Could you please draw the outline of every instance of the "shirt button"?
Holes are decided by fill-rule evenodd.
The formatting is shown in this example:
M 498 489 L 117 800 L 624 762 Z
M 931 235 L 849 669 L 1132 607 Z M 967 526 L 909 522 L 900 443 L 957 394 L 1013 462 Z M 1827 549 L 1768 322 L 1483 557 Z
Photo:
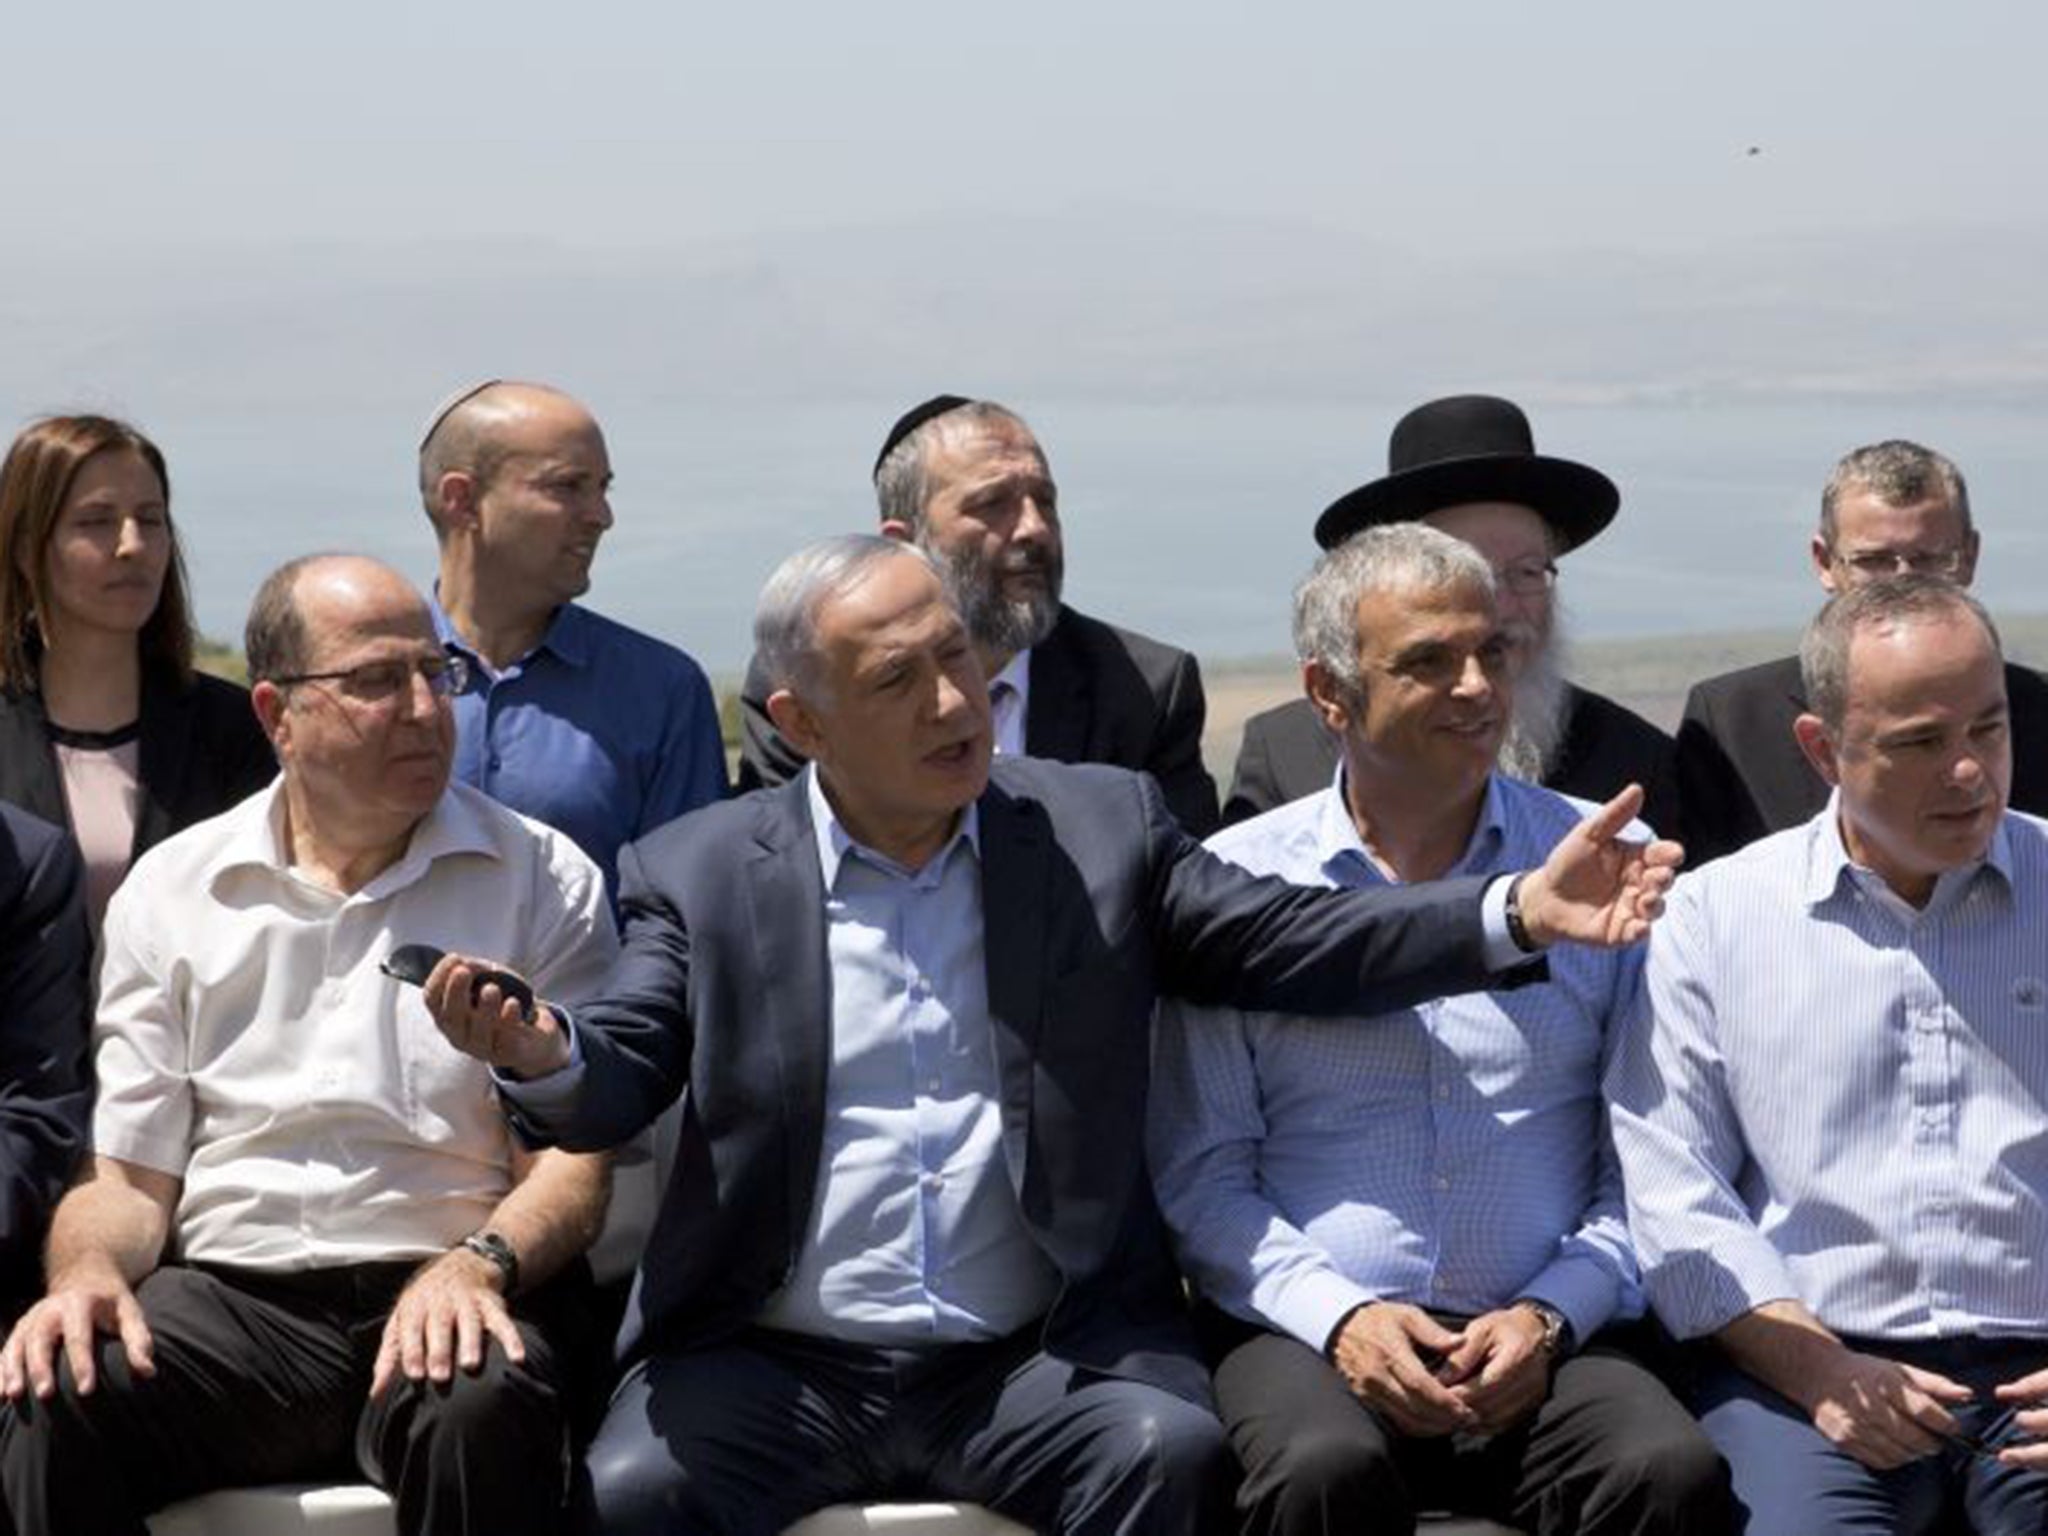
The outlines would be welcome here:
M 1451 1186 L 1451 1181 L 1449 1177 L 1444 1175 L 1438 1175 L 1433 1182 L 1437 1192 L 1447 1192 Z
M 924 1188 L 929 1192 L 935 1194 L 943 1190 L 945 1183 L 943 1175 L 936 1173 L 930 1173 L 925 1175 L 922 1181 Z
M 1436 1097 L 1440 1100 L 1448 1100 L 1451 1096 L 1451 1088 L 1448 1083 L 1438 1084 L 1436 1092 Z
M 940 1093 L 942 1086 L 941 1079 L 935 1076 L 928 1079 L 926 1083 L 926 1091 L 928 1096 L 936 1097 Z
M 487 759 L 487 768 L 491 771 L 495 772 L 501 768 L 501 760 L 498 756 L 494 754 Z

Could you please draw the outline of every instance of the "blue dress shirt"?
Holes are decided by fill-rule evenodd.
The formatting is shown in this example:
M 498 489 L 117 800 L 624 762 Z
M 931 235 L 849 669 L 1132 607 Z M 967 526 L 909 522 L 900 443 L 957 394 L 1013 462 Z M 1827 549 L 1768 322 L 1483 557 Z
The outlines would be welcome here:
M 1895 1340 L 2048 1333 L 2048 822 L 2008 812 L 1983 863 L 1943 874 L 1924 910 L 1915 910 L 1847 856 L 1833 800 L 1815 820 L 1764 839 L 1681 880 L 1652 938 L 1643 1005 L 1618 1042 L 1609 1082 L 1615 1133 L 1627 1178 L 1631 1220 L 1652 1304 L 1679 1337 L 1706 1335 L 1767 1301 L 1796 1298 L 1838 1332 Z
M 794 1272 L 758 1317 L 768 1326 L 883 1346 L 1003 1337 L 1046 1313 L 1057 1293 L 1057 1273 L 1031 1238 L 1019 1210 L 1003 1148 L 998 1071 L 987 1000 L 977 806 L 968 807 L 951 842 L 915 871 L 855 842 L 834 815 L 813 768 L 805 769 L 825 892 L 831 1040 L 816 1194 Z
M 460 637 L 436 600 L 431 610 L 442 644 L 466 658 L 472 676 L 453 702 L 458 736 L 453 777 L 569 835 L 602 870 L 616 912 L 617 852 L 622 845 L 727 792 L 725 758 L 712 691 L 698 663 L 675 647 L 569 603 L 558 609 L 538 645 L 498 673 Z
M 1279 1328 L 1318 1350 L 1347 1311 L 1370 1299 L 1396 1300 L 1460 1314 L 1481 1314 L 1528 1295 L 1559 1308 L 1584 1340 L 1611 1319 L 1639 1315 L 1642 1304 L 1599 1092 L 1607 1025 L 1628 1007 L 1641 978 L 1640 951 L 1598 951 L 1566 945 L 1550 953 L 1551 981 L 1508 992 L 1475 993 L 1359 1020 L 1308 1019 L 1163 1003 L 1156 1041 L 1150 1143 L 1157 1193 L 1195 1285 L 1228 1312 Z M 1311 885 L 1354 887 L 1390 883 L 1362 847 L 1338 786 L 1217 833 L 1207 846 L 1245 868 Z M 1504 873 L 1538 865 L 1588 808 L 1554 792 L 1493 775 L 1473 837 L 1453 874 Z

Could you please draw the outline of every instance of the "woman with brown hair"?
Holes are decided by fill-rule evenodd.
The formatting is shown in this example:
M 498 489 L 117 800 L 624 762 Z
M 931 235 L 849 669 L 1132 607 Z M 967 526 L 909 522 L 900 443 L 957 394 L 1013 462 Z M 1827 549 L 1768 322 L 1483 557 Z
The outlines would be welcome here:
M 182 558 L 169 514 L 167 473 L 161 451 L 135 428 L 109 418 L 79 414 L 36 421 L 16 438 L 0 468 L 0 798 L 71 829 L 87 859 L 88 900 L 95 931 L 106 901 L 136 856 L 172 832 L 223 810 L 265 784 L 275 774 L 275 761 L 243 688 L 193 670 L 193 634 Z

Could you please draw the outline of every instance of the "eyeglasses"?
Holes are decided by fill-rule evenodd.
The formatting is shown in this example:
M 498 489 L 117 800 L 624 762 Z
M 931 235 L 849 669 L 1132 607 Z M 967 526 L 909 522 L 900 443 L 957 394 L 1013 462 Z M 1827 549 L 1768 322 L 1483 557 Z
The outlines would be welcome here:
M 1548 560 L 1529 558 L 1506 565 L 1495 567 L 1494 572 L 1497 584 L 1516 596 L 1530 597 L 1547 593 L 1554 587 L 1558 572 L 1554 563 Z
M 384 704 L 410 690 L 415 674 L 425 680 L 432 695 L 439 699 L 461 693 L 470 673 L 465 659 L 457 655 L 435 654 L 408 660 L 394 660 L 366 663 L 353 668 L 276 677 L 269 680 L 280 687 L 309 683 L 330 683 L 336 685 L 336 692 L 363 704 Z
M 1849 552 L 1835 552 L 1834 557 L 1838 563 L 1863 578 L 1875 580 L 1903 574 L 1917 574 L 1951 578 L 1960 572 L 1965 558 L 1965 551 L 1957 546 L 1935 550 L 1897 550 L 1883 549 Z

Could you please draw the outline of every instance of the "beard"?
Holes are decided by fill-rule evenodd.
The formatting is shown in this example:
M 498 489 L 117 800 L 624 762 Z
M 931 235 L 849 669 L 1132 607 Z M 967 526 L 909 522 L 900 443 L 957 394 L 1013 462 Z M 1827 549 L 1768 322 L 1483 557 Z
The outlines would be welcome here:
M 1536 637 L 1527 626 L 1511 626 L 1511 632 L 1527 644 L 1524 663 L 1515 680 L 1514 704 L 1510 724 L 1497 758 L 1499 770 L 1510 778 L 1540 784 L 1556 765 L 1568 722 L 1570 694 L 1565 674 L 1561 616 L 1554 609 L 1548 633 Z
M 1011 549 L 996 562 L 985 558 L 979 546 L 967 542 L 951 553 L 934 547 L 921 531 L 917 542 L 939 565 L 971 638 L 986 655 L 1008 658 L 1043 642 L 1058 619 L 1064 560 L 1058 547 Z M 1029 597 L 1005 597 L 1002 577 L 1030 572 L 1040 577 L 1039 590 Z

